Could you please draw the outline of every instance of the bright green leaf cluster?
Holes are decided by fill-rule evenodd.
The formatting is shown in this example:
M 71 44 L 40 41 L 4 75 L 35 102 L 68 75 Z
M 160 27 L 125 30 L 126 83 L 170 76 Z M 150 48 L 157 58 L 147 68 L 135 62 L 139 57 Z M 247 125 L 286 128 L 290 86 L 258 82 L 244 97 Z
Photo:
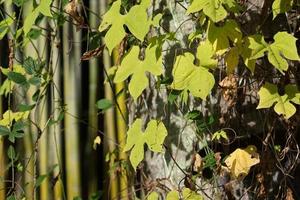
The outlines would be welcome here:
M 190 53 L 185 53 L 185 54 L 177 56 L 176 61 L 174 65 L 172 73 L 173 77 L 173 81 L 171 85 L 172 88 L 176 90 L 184 90 L 186 89 L 190 91 L 193 96 L 198 97 L 205 99 L 212 89 L 215 83 L 214 77 L 208 70 L 208 69 L 201 66 L 196 66 L 194 63 L 194 56 Z M 210 60 L 206 63 L 210 63 L 208 66 L 211 64 L 210 57 L 206 59 Z M 201 65 L 201 61 L 200 59 L 200 63 Z
M 222 138 L 226 140 L 228 140 L 228 138 L 227 134 L 224 130 L 220 130 L 216 132 L 215 132 L 212 137 L 212 140 L 220 140 Z
M 214 22 L 218 22 L 226 18 L 227 14 L 227 12 L 224 6 L 224 5 L 229 8 L 237 7 L 236 6 L 236 1 L 234 0 L 194 0 L 188 8 L 187 10 L 187 14 L 198 12 L 202 10 L 203 10 L 203 13 L 207 16 Z
M 272 5 L 273 16 L 273 20 L 278 14 L 283 13 L 288 11 L 292 8 L 293 0 L 275 0 Z
M 122 15 L 120 12 L 121 4 L 121 0 L 117 0 L 119 1 L 115 1 L 107 13 L 103 16 L 103 20 L 99 27 L 99 31 L 101 32 L 109 28 L 106 34 L 104 39 L 110 53 L 112 52 L 113 48 L 117 46 L 122 40 L 125 37 L 126 33 L 123 27 L 125 24 L 132 34 L 141 41 L 143 41 L 150 28 L 151 25 L 158 26 L 160 20 L 162 16 L 161 14 L 155 16 L 153 20 L 149 19 L 146 11 L 150 4 L 152 0 L 142 0 L 140 4 L 132 7 L 126 15 Z
M 276 103 L 274 107 L 275 112 L 280 115 L 283 114 L 284 118 L 288 119 L 296 113 L 296 109 L 294 105 L 290 102 L 300 105 L 300 93 L 298 90 L 296 85 L 287 85 L 285 88 L 285 94 L 281 96 L 278 92 L 277 86 L 273 84 L 267 83 L 263 86 L 262 86 L 258 93 L 260 98 L 259 104 L 256 109 L 269 108 L 275 103 Z
M 25 19 L 23 29 L 25 37 L 29 32 L 31 29 L 40 13 L 44 15 L 45 16 L 52 17 L 50 6 L 51 6 L 52 0 L 41 0 L 39 5 L 35 8 L 33 8 L 29 14 Z
M 5 19 L 0 22 L 0 39 L 1 41 L 8 32 L 9 32 L 10 28 L 10 26 L 13 24 L 15 17 L 14 15 L 11 17 L 9 17 Z
M 300 59 L 297 52 L 296 42 L 296 38 L 290 34 L 286 32 L 278 32 L 274 37 L 274 43 L 270 44 L 266 43 L 264 39 L 261 35 L 257 35 L 251 36 L 249 37 L 249 41 L 250 43 L 249 48 L 252 49 L 251 59 L 256 59 L 264 56 L 264 53 L 267 52 L 268 54 L 268 58 L 269 62 L 273 65 L 282 73 L 288 69 L 288 63 L 285 59 L 294 60 L 300 60 Z
M 139 59 L 139 54 L 140 50 L 138 46 L 134 46 L 123 59 L 115 75 L 114 82 L 116 83 L 121 82 L 131 76 L 131 79 L 129 85 L 129 91 L 132 96 L 135 100 L 140 96 L 142 92 L 148 85 L 148 80 L 146 72 L 150 72 L 152 74 L 157 76 L 162 74 L 162 60 L 160 56 L 157 60 L 156 54 L 156 50 L 155 46 L 153 47 L 147 47 L 145 51 L 144 61 Z
M 167 132 L 166 128 L 162 122 L 159 122 L 155 120 L 151 120 L 148 124 L 146 129 L 143 133 L 142 131 L 142 120 L 137 118 L 130 128 L 127 133 L 127 139 L 126 144 L 123 151 L 127 151 L 131 150 L 130 155 L 130 161 L 135 170 L 138 165 L 144 158 L 144 144 L 148 144 L 147 145 L 151 151 L 158 152 L 162 152 L 163 143 L 166 136 L 167 136 Z
M 230 47 L 230 41 L 232 42 L 236 42 L 242 39 L 242 34 L 236 22 L 232 20 L 227 20 L 223 26 L 219 27 L 215 25 L 216 24 L 210 22 L 208 26 L 207 33 L 207 37 L 208 41 L 212 44 L 215 51 L 216 52 L 220 52 L 221 55 L 226 49 Z

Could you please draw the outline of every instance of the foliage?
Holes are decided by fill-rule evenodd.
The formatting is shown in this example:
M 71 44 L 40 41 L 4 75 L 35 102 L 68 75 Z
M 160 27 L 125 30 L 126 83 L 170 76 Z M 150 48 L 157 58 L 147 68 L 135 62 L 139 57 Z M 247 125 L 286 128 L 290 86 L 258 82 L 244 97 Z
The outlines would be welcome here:
M 127 133 L 127 139 L 126 144 L 123 151 L 127 151 L 131 150 L 130 155 L 130 162 L 135 170 L 139 163 L 143 160 L 144 156 L 144 144 L 148 144 L 147 145 L 151 151 L 158 152 L 162 152 L 162 147 L 164 140 L 167 135 L 167 131 L 163 123 L 155 120 L 151 120 L 148 124 L 146 129 L 143 133 L 142 131 L 141 133 L 142 123 L 141 119 L 136 119 L 135 121 L 130 128 Z
M 299 72 L 297 65 L 300 60 L 297 47 L 297 23 L 293 18 L 293 12 L 300 7 L 294 0 L 275 0 L 269 5 L 265 3 L 258 14 L 264 21 L 253 23 L 255 27 L 246 27 L 247 19 L 253 12 L 245 1 L 225 0 L 192 0 L 185 4 L 181 1 L 169 2 L 165 5 L 157 0 L 142 0 L 138 1 L 114 0 L 105 14 L 97 17 L 101 20 L 96 27 L 90 27 L 88 14 L 100 15 L 86 8 L 84 1 L 62 1 L 58 7 L 52 0 L 13 0 L 6 3 L 17 7 L 17 12 L 4 13 L 0 22 L 0 40 L 7 40 L 9 56 L 1 68 L 4 79 L 0 88 L 0 93 L 8 104 L 0 122 L 0 137 L 9 145 L 4 145 L 9 162 L 7 170 L 12 172 L 11 178 L 15 176 L 15 170 L 20 173 L 26 171 L 25 159 L 20 158 L 19 139 L 26 141 L 25 132 L 33 129 L 36 134 L 30 145 L 36 155 L 42 132 L 64 120 L 69 102 L 57 103 L 53 93 L 55 70 L 51 68 L 53 51 L 44 56 L 34 43 L 40 39 L 49 37 L 53 44 L 63 25 L 73 23 L 77 31 L 85 30 L 88 34 L 83 39 L 92 50 L 87 51 L 83 60 L 88 60 L 94 57 L 103 57 L 107 51 L 114 59 L 112 66 L 102 68 L 106 83 L 114 93 L 93 103 L 93 109 L 99 109 L 99 116 L 106 112 L 116 113 L 117 130 L 125 133 L 126 127 L 121 127 L 120 118 L 128 127 L 126 139 L 116 136 L 112 139 L 102 132 L 87 140 L 91 143 L 88 147 L 96 150 L 109 140 L 115 139 L 119 149 L 107 153 L 107 160 L 115 177 L 126 176 L 129 180 L 128 191 L 134 188 L 136 176 L 140 175 L 147 179 L 147 165 L 140 165 L 144 160 L 146 151 L 150 150 L 152 156 L 167 152 L 168 164 L 172 163 L 182 173 L 184 181 L 176 182 L 169 177 L 163 177 L 170 182 L 170 188 L 160 183 L 162 178 L 157 178 L 150 184 L 141 182 L 142 190 L 146 190 L 148 200 L 154 200 L 159 198 L 201 200 L 206 194 L 197 183 L 201 179 L 214 186 L 218 184 L 220 177 L 227 177 L 221 173 L 230 173 L 230 180 L 244 181 L 254 166 L 261 171 L 258 175 L 269 176 L 264 170 L 260 159 L 265 155 L 272 157 L 276 166 L 285 166 L 283 157 L 298 148 L 293 135 L 299 122 L 297 114 L 300 103 Z M 183 120 L 185 125 L 192 129 L 194 135 L 188 135 L 193 141 L 193 152 L 188 152 L 187 159 L 192 162 L 182 167 L 177 161 L 184 158 L 174 158 L 173 148 L 186 150 L 183 144 L 186 138 L 185 129 L 173 130 L 171 119 L 175 115 Z M 45 124 L 41 125 L 35 116 L 44 100 L 53 110 Z M 34 190 L 42 188 L 55 171 L 54 167 L 47 173 L 34 177 Z M 276 134 L 283 126 L 288 138 L 285 144 L 276 145 L 273 140 Z M 263 27 L 268 23 L 274 23 L 282 16 L 286 18 L 286 27 L 279 26 L 266 32 Z M 259 187 L 251 186 L 253 190 L 265 191 L 267 181 L 257 180 Z M 172 10 L 172 3 L 184 8 L 184 16 L 178 17 L 177 10 Z M 16 185 L 12 187 L 6 199 L 17 199 Z M 257 118 L 249 122 L 248 110 L 253 107 L 252 113 L 257 113 L 263 120 Z M 30 97 L 14 105 L 15 93 Z M 126 115 L 120 102 L 123 97 L 131 113 Z M 27 56 L 25 51 L 29 44 L 35 51 L 35 55 Z M 280 169 L 285 176 L 296 168 L 294 163 L 285 171 Z M 159 107 L 157 113 L 150 115 L 150 104 Z M 246 139 L 248 135 L 264 140 L 258 143 Z M 172 142 L 178 131 L 183 141 Z M 123 153 L 127 151 L 132 169 Z M 246 130 L 254 120 L 254 129 Z M 101 194 L 96 193 L 92 199 L 100 198 Z M 241 143 L 251 145 L 242 149 Z M 66 15 L 70 15 L 71 22 L 67 22 Z M 273 104 L 276 115 L 271 114 Z M 51 46 L 42 51 L 53 50 Z M 20 60 L 14 53 L 22 55 Z M 161 193 L 160 187 L 164 188 L 165 193 Z M 53 115 L 58 109 L 59 115 Z M 225 188 L 229 181 L 221 186 Z M 130 192 L 134 198 L 136 192 Z M 119 85 L 126 85 L 119 90 Z M 175 29 L 170 28 L 174 22 Z M 25 7 L 28 13 L 23 14 Z M 104 65 L 109 59 L 103 60 Z M 19 20 L 24 15 L 24 21 Z

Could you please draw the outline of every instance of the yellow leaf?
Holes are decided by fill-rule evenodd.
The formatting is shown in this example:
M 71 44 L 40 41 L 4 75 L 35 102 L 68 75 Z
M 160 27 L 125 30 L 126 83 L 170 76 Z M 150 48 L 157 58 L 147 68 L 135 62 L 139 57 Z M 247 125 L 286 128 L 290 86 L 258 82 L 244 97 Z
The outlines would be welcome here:
M 99 146 L 101 144 L 101 140 L 100 136 L 97 136 L 94 140 L 93 145 L 93 149 L 96 150 L 98 144 Z
M 231 174 L 234 178 L 243 177 L 247 175 L 248 174 L 251 167 L 259 163 L 260 162 L 259 155 L 256 151 L 256 147 L 252 145 L 250 145 L 245 149 L 241 149 L 239 148 L 229 155 L 225 161 L 225 162 L 231 173 Z

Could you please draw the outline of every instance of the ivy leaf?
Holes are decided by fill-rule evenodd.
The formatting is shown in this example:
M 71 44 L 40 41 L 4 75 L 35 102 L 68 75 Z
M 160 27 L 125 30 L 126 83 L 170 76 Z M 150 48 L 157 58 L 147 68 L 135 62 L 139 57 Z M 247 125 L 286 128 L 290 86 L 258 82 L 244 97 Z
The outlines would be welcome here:
M 247 175 L 249 172 L 251 167 L 259 163 L 260 161 L 259 155 L 256 151 L 256 147 L 252 145 L 249 145 L 246 149 L 242 149 L 238 148 L 233 152 L 226 158 L 225 162 L 230 171 L 232 176 L 235 178 L 239 178 L 239 177 Z
M 215 132 L 212 137 L 212 140 L 220 140 L 222 138 L 228 141 L 228 137 L 226 132 L 224 130 L 220 130 L 216 132 Z
M 241 56 L 246 66 L 252 73 L 253 74 L 255 69 L 256 59 L 250 59 L 251 57 L 252 51 L 249 47 L 250 44 L 249 39 L 248 37 L 247 37 L 243 39 L 243 43 L 237 43 L 237 47 L 239 50 Z
M 251 36 L 249 37 L 249 41 L 250 43 L 249 48 L 252 49 L 252 54 L 250 59 L 256 59 L 264 56 L 264 52 L 268 52 L 268 59 L 270 63 L 274 66 L 282 73 L 288 69 L 288 63 L 285 59 L 294 60 L 300 60 L 300 59 L 297 52 L 296 42 L 296 38 L 290 34 L 286 32 L 278 32 L 274 37 L 274 43 L 270 44 L 267 44 L 264 39 L 261 35 L 257 35 Z
M 107 110 L 113 106 L 113 102 L 111 100 L 107 99 L 101 99 L 99 100 L 98 100 L 96 104 L 97 108 L 103 111 L 106 111 Z
M 284 118 L 288 119 L 296 113 L 296 109 L 294 105 L 289 101 L 291 101 L 296 104 L 300 104 L 300 93 L 295 85 L 287 85 L 285 88 L 286 94 L 282 95 L 282 96 L 278 94 L 277 86 L 269 83 L 267 83 L 263 86 L 262 86 L 258 93 L 260 98 L 259 103 L 259 104 L 256 109 L 269 108 L 275 103 L 276 103 L 274 107 L 275 112 L 280 115 L 283 114 Z
M 233 73 L 235 68 L 238 66 L 239 60 L 239 51 L 238 47 L 232 47 L 227 53 L 225 57 L 225 61 L 227 68 L 227 73 Z
M 188 188 L 184 188 L 182 192 L 183 196 L 183 199 L 188 200 L 203 200 L 203 197 L 195 192 L 193 191 Z
M 187 10 L 187 14 L 189 14 L 201 11 L 202 9 L 204 13 L 204 14 L 208 16 L 212 21 L 217 22 L 221 21 L 222 20 L 227 16 L 227 12 L 223 6 L 222 3 L 224 2 L 221 0 L 194 0 L 188 8 Z
M 207 32 L 207 37 L 208 41 L 212 44 L 214 51 L 219 54 L 223 54 L 224 53 L 226 49 L 230 47 L 230 41 L 234 42 L 235 43 L 241 40 L 242 38 L 242 34 L 236 22 L 232 20 L 227 20 L 224 25 L 225 26 L 217 27 L 214 23 L 210 22 L 209 21 Z
M 9 73 L 8 71 L 7 77 L 8 75 L 8 79 L 18 84 L 25 84 L 26 82 L 26 78 L 23 74 L 16 72 L 14 72 L 10 71 Z
M 205 68 L 201 66 L 198 66 L 194 65 L 194 56 L 190 53 L 186 53 L 183 55 L 177 56 L 175 64 L 172 73 L 173 77 L 173 82 L 171 85 L 172 88 L 176 90 L 182 90 L 186 89 L 190 91 L 191 92 L 193 96 L 198 97 L 205 99 L 210 92 L 214 85 L 215 81 L 213 75 Z
M 133 6 L 125 16 L 120 13 L 121 4 L 121 0 L 116 0 L 113 4 L 107 13 L 103 17 L 103 19 L 99 27 L 99 31 L 101 32 L 107 29 L 109 29 L 106 34 L 104 39 L 111 55 L 114 46 L 115 48 L 122 40 L 125 37 L 126 33 L 123 26 L 126 25 L 132 34 L 141 41 L 143 41 L 150 28 L 151 25 L 157 26 L 162 16 L 161 14 L 155 16 L 153 20 L 149 19 L 146 11 L 152 1 L 146 0 L 142 0 L 142 2 L 138 5 Z
M 171 191 L 167 194 L 166 200 L 179 200 L 179 192 L 175 190 Z
M 2 40 L 6 34 L 10 31 L 10 27 L 13 23 L 15 19 L 15 15 L 14 13 L 12 17 L 8 17 L 0 22 L 0 40 Z
M 147 200 L 158 200 L 159 198 L 159 196 L 157 192 L 151 192 L 147 198 Z
M 163 123 L 155 120 L 151 120 L 148 124 L 146 130 L 143 132 L 141 131 L 142 127 L 142 120 L 137 118 L 128 131 L 127 134 L 127 139 L 126 144 L 123 151 L 127 151 L 131 150 L 130 155 L 130 162 L 135 170 L 139 163 L 143 160 L 144 156 L 144 144 L 148 144 L 147 145 L 151 151 L 158 152 L 162 152 L 162 147 L 164 140 L 167 135 L 167 131 Z
M 218 63 L 217 59 L 215 59 L 213 58 L 214 54 L 213 46 L 208 42 L 207 41 L 203 43 L 202 43 L 198 46 L 197 51 L 196 57 L 200 60 L 200 65 L 203 67 L 210 69 L 214 69 L 216 68 Z
M 52 17 L 51 10 L 50 5 L 51 7 L 52 0 L 41 0 L 40 4 L 35 8 L 31 8 L 33 9 L 30 11 L 29 10 L 29 15 L 25 18 L 24 23 L 23 29 L 24 33 L 24 35 L 27 35 L 31 29 L 40 13 L 44 15 L 45 16 Z
M 278 14 L 283 13 L 288 11 L 292 8 L 293 0 L 275 0 L 272 5 L 273 16 L 273 20 Z
M 131 76 L 131 79 L 129 85 L 129 91 L 131 95 L 135 100 L 139 97 L 142 92 L 148 85 L 148 79 L 145 72 L 149 72 L 152 74 L 157 76 L 162 74 L 162 60 L 160 56 L 157 60 L 156 57 L 156 48 L 148 46 L 145 52 L 145 60 L 138 60 L 139 54 L 139 47 L 134 46 L 124 58 L 116 73 L 114 80 L 115 83 L 121 82 Z

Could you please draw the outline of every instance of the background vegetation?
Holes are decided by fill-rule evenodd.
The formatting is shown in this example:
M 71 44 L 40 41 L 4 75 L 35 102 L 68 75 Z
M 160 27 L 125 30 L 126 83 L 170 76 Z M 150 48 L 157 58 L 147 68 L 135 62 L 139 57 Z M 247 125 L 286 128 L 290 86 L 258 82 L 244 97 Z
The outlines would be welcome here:
M 82 1 L 78 0 L 2 0 L 0 6 L 1 95 L 0 111 L 2 118 L 0 122 L 0 199 L 43 199 L 170 199 L 299 199 L 299 124 L 300 86 L 299 49 L 299 4 L 296 0 L 252 1 L 220 0 L 216 1 L 204 0 L 165 0 L 117 1 L 97 0 Z

